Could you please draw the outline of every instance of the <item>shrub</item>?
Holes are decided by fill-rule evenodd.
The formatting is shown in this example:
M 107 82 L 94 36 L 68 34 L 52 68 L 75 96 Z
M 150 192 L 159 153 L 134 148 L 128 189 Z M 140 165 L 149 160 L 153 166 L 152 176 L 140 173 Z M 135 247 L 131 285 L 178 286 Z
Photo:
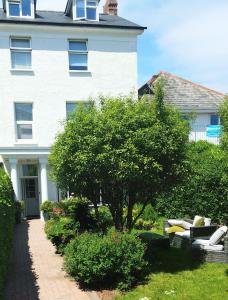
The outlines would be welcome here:
M 4 286 L 6 276 L 7 272 L 9 257 L 11 250 L 13 236 L 15 220 L 15 209 L 13 200 L 13 189 L 9 177 L 5 174 L 3 170 L 0 169 L 0 300 L 3 296 L 2 294 Z
M 171 193 L 158 199 L 157 204 L 157 208 L 162 215 L 171 218 L 178 218 L 188 215 L 192 218 L 196 215 L 200 215 L 212 218 L 213 222 L 224 223 L 228 223 L 228 207 L 227 203 L 228 185 L 228 162 L 226 153 L 220 149 L 220 147 L 202 141 L 197 143 L 193 143 L 190 147 L 188 157 L 191 167 L 192 168 L 182 184 L 174 188 Z
M 57 250 L 58 253 L 63 254 L 64 250 L 66 246 L 77 234 L 80 225 L 77 223 L 75 223 L 73 219 L 68 217 L 62 217 L 58 219 L 52 219 L 46 222 L 45 227 L 45 231 L 47 235 L 48 239 L 50 239 L 52 243 L 56 246 Z
M 94 226 L 93 226 L 96 231 L 99 231 L 105 233 L 109 230 L 108 229 L 114 225 L 112 216 L 108 207 L 104 206 L 100 207 L 99 208 L 99 216 L 97 217 L 94 210 L 92 210 L 92 215 L 94 222 Z
M 41 205 L 40 210 L 44 213 L 52 213 L 54 206 L 55 205 L 54 202 L 50 201 L 46 200 L 48 201 L 43 202 Z
M 63 200 L 56 204 L 60 210 L 61 208 L 62 210 L 62 214 L 71 218 L 75 220 L 75 222 L 79 222 L 80 226 L 80 230 L 84 230 L 89 229 L 92 219 L 89 208 L 89 202 L 87 199 L 83 198 L 69 198 L 71 199 L 67 199 Z
M 127 289 L 132 286 L 141 275 L 146 264 L 144 259 L 145 247 L 143 243 L 134 235 L 118 233 L 114 232 L 104 236 L 101 236 L 97 234 L 85 233 L 79 236 L 75 239 L 66 247 L 65 254 L 65 267 L 68 273 L 76 279 L 80 283 L 88 286 L 97 288 L 102 286 L 115 287 L 117 286 L 120 289 Z

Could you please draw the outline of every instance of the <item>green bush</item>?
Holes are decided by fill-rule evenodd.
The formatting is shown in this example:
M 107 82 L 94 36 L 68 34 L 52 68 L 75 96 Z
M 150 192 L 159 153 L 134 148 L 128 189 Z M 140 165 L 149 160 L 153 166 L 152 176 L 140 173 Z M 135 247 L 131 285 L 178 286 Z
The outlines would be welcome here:
M 80 226 L 79 223 L 75 223 L 75 222 L 72 218 L 66 217 L 62 217 L 58 219 L 52 219 L 46 222 L 45 227 L 45 231 L 47 235 L 48 239 L 50 239 L 52 243 L 56 246 L 57 250 L 58 253 L 63 254 L 64 250 L 66 246 L 77 234 Z
M 191 169 L 187 176 L 184 179 L 183 183 L 174 188 L 171 193 L 158 199 L 157 204 L 157 210 L 163 215 L 170 218 L 178 218 L 188 215 L 192 218 L 196 215 L 200 215 L 212 218 L 213 221 L 219 223 L 228 223 L 228 158 L 226 153 L 218 146 L 200 141 L 202 142 L 193 143 L 189 150 L 188 158 Z
M 0 198 L 3 199 L 13 199 L 14 195 L 14 194 L 11 181 L 9 177 L 4 171 L 4 170 L 0 168 Z
M 106 233 L 110 227 L 114 226 L 113 219 L 109 209 L 105 206 L 101 206 L 103 207 L 99 207 L 99 216 L 97 217 L 95 213 L 95 210 L 92 210 L 92 216 L 94 221 L 93 228 L 95 231 Z
M 48 214 L 52 213 L 55 203 L 51 201 L 47 201 L 49 200 L 46 201 L 41 204 L 40 210 L 44 213 L 50 213 Z
M 79 222 L 81 231 L 89 229 L 92 221 L 92 217 L 91 216 L 89 206 L 89 202 L 87 199 L 83 198 L 69 198 L 71 199 L 67 199 L 63 200 L 56 204 L 63 211 L 63 215 L 67 216 L 75 220 L 75 222 Z
M 9 256 L 11 252 L 12 242 L 14 229 L 15 219 L 15 208 L 13 198 L 13 189 L 9 178 L 4 171 L 0 169 L 0 299 L 2 299 L 3 295 L 2 296 L 8 267 Z
M 66 247 L 65 254 L 65 267 L 67 272 L 79 282 L 90 287 L 117 287 L 124 290 L 130 288 L 141 276 L 146 265 L 146 261 L 144 260 L 145 246 L 140 240 L 140 239 L 133 235 L 113 232 L 103 236 L 97 234 L 85 233 L 79 236 L 75 239 Z

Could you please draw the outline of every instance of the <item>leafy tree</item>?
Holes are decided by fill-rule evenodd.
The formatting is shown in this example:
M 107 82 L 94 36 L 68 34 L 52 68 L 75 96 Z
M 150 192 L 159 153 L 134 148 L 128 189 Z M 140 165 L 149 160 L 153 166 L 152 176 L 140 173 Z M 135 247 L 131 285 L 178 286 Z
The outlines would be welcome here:
M 228 98 L 226 98 L 222 106 L 221 105 L 220 113 L 222 125 L 224 126 L 223 129 L 222 143 L 222 147 L 228 151 Z
M 154 99 L 144 97 L 137 102 L 133 97 L 115 98 L 102 98 L 99 107 L 92 106 L 86 110 L 81 108 L 66 122 L 64 132 L 59 134 L 53 146 L 49 162 L 52 168 L 51 175 L 61 189 L 69 189 L 82 196 L 86 197 L 96 206 L 100 196 L 100 191 L 110 210 L 116 229 L 122 231 L 125 225 L 130 231 L 148 203 L 155 201 L 157 195 L 175 185 L 182 175 L 186 153 L 186 146 L 188 142 L 189 128 L 186 121 L 181 120 L 179 113 L 173 108 L 164 104 L 162 89 L 162 84 L 158 84 Z M 136 203 L 142 203 L 142 208 L 138 216 L 133 220 L 133 208 Z M 127 216 L 124 218 L 124 207 L 127 207 Z

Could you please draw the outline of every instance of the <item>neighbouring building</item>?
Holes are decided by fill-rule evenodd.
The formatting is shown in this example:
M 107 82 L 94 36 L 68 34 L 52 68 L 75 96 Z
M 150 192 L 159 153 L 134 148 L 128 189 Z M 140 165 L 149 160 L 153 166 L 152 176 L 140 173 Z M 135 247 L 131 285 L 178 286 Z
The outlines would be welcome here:
M 161 72 L 157 75 L 155 75 L 139 89 L 139 95 L 153 95 L 153 91 L 157 80 L 160 79 L 163 81 L 165 96 L 165 101 L 177 107 L 183 113 L 183 118 L 187 119 L 189 114 L 190 114 L 194 117 L 190 124 L 192 129 L 189 137 L 191 141 L 207 140 L 207 141 L 215 144 L 219 143 L 221 130 L 220 119 L 218 113 L 220 106 L 224 100 L 225 95 L 221 93 L 184 79 L 167 72 Z
M 118 16 L 118 4 L 116 0 L 107 0 L 104 9 L 104 13 L 99 14 L 99 0 L 67 0 L 65 12 L 47 11 L 40 11 L 36 9 L 36 0 L 3 0 L 3 9 L 0 9 L 0 149 L 0 162 L 11 176 L 16 200 L 24 200 L 26 217 L 39 216 L 40 212 L 40 203 L 46 200 L 58 200 L 59 193 L 55 185 L 48 177 L 48 156 L 56 135 L 62 128 L 61 122 L 65 119 L 68 113 L 75 109 L 79 101 L 86 101 L 91 97 L 95 97 L 101 94 L 110 95 L 128 94 L 133 91 L 137 94 L 137 37 L 146 29 Z

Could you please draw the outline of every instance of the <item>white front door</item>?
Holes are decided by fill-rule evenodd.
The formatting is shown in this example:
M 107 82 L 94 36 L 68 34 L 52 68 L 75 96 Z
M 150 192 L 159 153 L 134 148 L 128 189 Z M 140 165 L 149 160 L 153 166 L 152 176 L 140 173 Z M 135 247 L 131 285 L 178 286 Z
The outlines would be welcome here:
M 39 199 L 38 186 L 38 179 L 36 178 L 23 178 L 22 181 L 22 190 L 23 198 L 25 205 L 25 213 L 26 217 L 36 217 L 40 215 Z

